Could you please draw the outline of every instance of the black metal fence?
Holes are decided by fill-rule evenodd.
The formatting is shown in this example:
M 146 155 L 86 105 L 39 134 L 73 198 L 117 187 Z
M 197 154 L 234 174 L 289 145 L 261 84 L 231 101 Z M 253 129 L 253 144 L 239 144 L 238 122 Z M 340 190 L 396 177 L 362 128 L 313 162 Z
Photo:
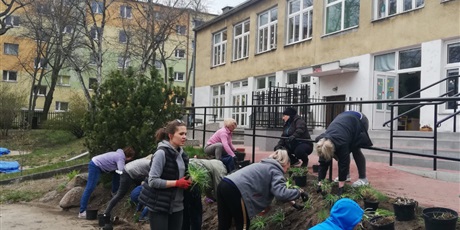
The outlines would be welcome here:
M 13 128 L 27 127 L 29 126 L 33 129 L 39 129 L 43 125 L 43 121 L 44 113 L 41 111 L 33 111 L 31 117 L 31 121 L 29 122 L 28 110 L 23 110 L 17 113 L 18 114 L 14 119 L 12 125 Z M 48 120 L 57 120 L 62 121 L 66 112 L 50 112 L 46 115 Z

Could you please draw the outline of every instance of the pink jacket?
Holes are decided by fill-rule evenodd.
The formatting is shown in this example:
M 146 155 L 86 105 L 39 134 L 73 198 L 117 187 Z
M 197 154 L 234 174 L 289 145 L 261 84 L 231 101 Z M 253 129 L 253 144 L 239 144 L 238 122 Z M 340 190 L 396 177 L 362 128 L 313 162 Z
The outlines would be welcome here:
M 235 149 L 232 143 L 232 132 L 230 132 L 226 126 L 223 127 L 215 132 L 208 141 L 206 145 L 210 145 L 218 143 L 222 143 L 224 149 L 227 153 L 233 157 L 235 156 L 234 151 Z

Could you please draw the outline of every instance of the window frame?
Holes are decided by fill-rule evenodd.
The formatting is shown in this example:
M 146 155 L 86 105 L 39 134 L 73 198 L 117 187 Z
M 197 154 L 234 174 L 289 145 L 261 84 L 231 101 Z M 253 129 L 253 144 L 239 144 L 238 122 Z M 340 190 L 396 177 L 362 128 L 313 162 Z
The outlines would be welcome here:
M 124 30 L 120 30 L 119 33 L 119 43 L 124 44 L 126 44 L 128 41 L 128 35 L 126 31 Z M 122 39 L 123 37 L 124 35 L 124 40 Z
M 11 27 L 20 27 L 20 16 L 14 15 L 9 15 L 5 17 L 5 23 L 6 27 L 10 28 Z
M 128 5 L 120 5 L 120 17 L 124 19 L 131 19 L 132 17 L 132 7 Z
M 179 82 L 184 82 L 185 80 L 185 72 L 183 72 L 175 71 L 174 74 L 174 81 Z M 179 76 L 182 75 L 182 80 L 179 79 Z
M 256 48 L 258 54 L 261 53 L 276 49 L 277 48 L 278 16 L 278 7 L 274 7 L 261 13 L 257 17 L 257 44 Z M 268 18 L 265 24 L 261 25 L 261 17 L 266 14 Z M 274 10 L 276 10 L 276 20 L 274 20 L 272 15 Z
M 46 58 L 36 58 L 38 57 L 34 58 L 34 68 L 37 69 L 47 69 L 47 62 Z
M 425 0 L 421 0 L 423 1 L 418 7 L 417 5 L 419 0 L 410 0 L 412 5 L 412 9 L 404 10 L 404 1 L 406 0 L 394 0 L 396 1 L 395 12 L 391 14 L 390 9 L 389 5 L 391 0 L 373 0 L 372 3 L 372 16 L 373 20 L 378 20 L 387 18 L 407 12 L 424 8 L 425 4 Z M 381 2 L 386 4 L 382 7 L 385 7 L 383 14 L 382 13 L 381 5 L 380 4 Z
M 460 40 L 451 40 L 453 41 L 448 41 L 444 44 L 443 48 L 445 55 L 443 55 L 443 60 L 444 65 L 443 70 L 443 74 L 444 78 L 448 77 L 450 71 L 458 73 L 456 74 L 460 74 L 460 61 L 458 62 L 449 62 L 449 54 L 450 54 L 449 50 L 449 46 L 454 45 L 459 45 L 460 47 Z M 450 108 L 451 104 L 456 103 L 456 101 L 453 101 L 453 103 L 447 103 L 443 106 L 442 107 L 444 112 L 449 112 L 449 113 L 454 111 L 454 108 Z M 449 87 L 447 80 L 443 88 L 443 93 L 447 93 L 449 89 L 448 87 Z M 457 89 L 460 90 L 460 81 L 458 81 L 457 84 Z M 457 110 L 459 109 L 460 105 L 459 103 L 457 106 Z
M 310 6 L 304 6 L 305 1 L 301 0 L 291 0 L 287 2 L 286 23 L 286 45 L 294 44 L 300 42 L 307 40 L 312 39 L 313 27 L 313 22 L 312 24 L 313 16 L 313 0 Z M 291 18 L 297 18 L 298 16 L 298 29 L 297 27 L 298 33 L 296 34 L 296 29 L 290 26 Z M 300 6 L 299 10 L 295 12 L 290 13 L 292 5 L 290 3 L 294 2 L 299 2 Z M 304 20 L 307 20 L 307 28 L 306 35 L 304 34 L 305 30 L 304 24 Z M 307 17 L 306 19 L 304 18 L 305 14 Z M 297 24 L 294 21 L 293 25 Z
M 187 26 L 181 25 L 176 25 L 176 33 L 179 35 L 186 35 L 187 28 L 185 27 Z
M 7 70 L 3 70 L 2 77 L 2 81 L 5 82 L 17 82 L 18 77 L 18 73 L 17 71 Z M 11 79 L 12 77 L 11 78 L 11 73 L 14 73 L 15 79 L 13 80 Z
M 246 20 L 241 22 L 234 25 L 233 28 L 233 46 L 232 55 L 233 61 L 236 61 L 244 59 L 249 57 L 249 50 L 250 28 L 250 20 L 248 19 Z M 241 27 L 241 34 L 237 34 L 236 30 L 240 25 Z M 243 44 L 241 46 L 237 45 L 239 44 Z
M 69 102 L 60 101 L 56 101 L 55 104 L 55 112 L 67 112 L 69 109 Z M 66 109 L 62 109 L 63 106 L 61 105 L 66 105 L 67 108 Z
M 274 79 L 273 80 L 274 85 L 271 86 L 275 86 L 276 84 L 276 75 L 270 75 L 268 76 L 260 77 L 256 78 L 255 89 L 255 91 L 264 91 L 269 89 L 270 85 L 270 79 Z M 262 79 L 264 82 L 264 86 L 262 89 L 259 84 Z
M 130 57 L 123 56 L 119 56 L 118 59 L 118 65 L 117 65 L 119 69 L 124 69 L 129 67 L 131 63 L 130 64 L 131 60 Z
M 7 55 L 14 56 L 18 56 L 19 52 L 19 44 L 11 43 L 4 43 L 4 48 L 3 46 L 4 54 Z M 14 52 L 7 52 L 11 50 L 11 46 L 12 47 L 14 47 L 13 51 L 16 51 Z M 8 45 L 10 48 L 7 48 Z
M 91 38 L 96 41 L 99 41 L 99 38 L 102 37 L 101 34 L 101 28 L 99 27 L 93 27 L 95 26 L 91 27 L 90 34 Z
M 185 49 L 175 49 L 175 57 L 178 58 L 184 58 L 186 57 L 186 53 Z
M 225 106 L 225 94 L 226 88 L 225 90 L 225 85 L 221 84 L 223 85 L 216 85 L 211 87 L 211 98 L 212 106 Z M 225 115 L 224 113 L 224 109 L 222 108 L 213 108 L 212 110 L 212 114 L 216 114 L 216 118 L 219 119 L 223 119 Z M 216 95 L 214 94 L 215 90 L 217 90 L 217 94 Z
M 104 10 L 104 3 L 100 1 L 92 1 L 91 6 L 91 12 L 95 14 L 103 14 Z
M 34 95 L 43 97 L 47 95 L 46 94 L 47 87 L 42 85 L 38 85 L 34 86 Z
M 66 86 L 66 87 L 70 86 L 70 75 L 58 75 L 57 83 L 55 83 L 59 86 Z M 65 81 L 62 79 L 67 78 L 67 81 Z
M 74 32 L 74 27 L 71 25 L 68 25 L 64 26 L 62 33 L 65 34 L 70 34 Z
M 212 48 L 213 46 L 212 53 L 212 62 L 210 66 L 215 67 L 226 64 L 227 46 L 228 37 L 227 33 L 227 29 L 225 29 L 218 32 L 212 34 Z M 216 36 L 218 36 L 219 34 L 220 38 L 221 38 L 219 42 L 216 42 Z M 225 41 L 224 38 L 224 34 L 225 36 Z
M 324 33 L 325 35 L 329 35 L 342 32 L 348 30 L 359 27 L 360 9 L 360 2 L 359 0 L 355 0 L 353 1 L 358 1 L 358 9 L 356 21 L 356 25 L 351 25 L 347 27 L 345 27 L 345 23 L 346 7 L 348 5 L 344 4 L 349 0 L 332 0 L 332 2 L 324 4 Z M 328 9 L 329 9 L 337 5 L 340 4 L 340 10 L 341 8 L 340 15 L 340 28 L 337 30 L 328 32 L 328 24 L 329 20 L 328 16 Z

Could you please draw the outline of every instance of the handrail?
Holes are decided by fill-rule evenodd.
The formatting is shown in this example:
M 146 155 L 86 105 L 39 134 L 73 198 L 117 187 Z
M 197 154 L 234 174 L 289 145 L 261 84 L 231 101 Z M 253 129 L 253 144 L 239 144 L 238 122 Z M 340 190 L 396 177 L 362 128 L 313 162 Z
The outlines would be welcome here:
M 405 96 L 400 98 L 400 99 L 407 98 L 408 98 L 413 95 L 417 93 L 419 93 L 439 84 L 452 78 L 453 79 L 457 78 L 457 80 L 460 76 L 460 75 L 455 75 L 457 76 L 451 76 L 444 78 L 421 89 L 415 91 Z
M 436 126 L 439 127 L 440 127 L 442 123 L 451 118 L 459 114 L 460 114 L 460 111 L 457 111 L 452 114 L 444 118 L 436 123 Z

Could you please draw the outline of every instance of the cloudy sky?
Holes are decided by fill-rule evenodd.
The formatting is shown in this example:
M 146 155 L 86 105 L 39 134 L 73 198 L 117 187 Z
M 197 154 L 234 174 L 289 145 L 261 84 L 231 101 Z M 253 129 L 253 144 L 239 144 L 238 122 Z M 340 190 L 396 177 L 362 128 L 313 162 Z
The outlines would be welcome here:
M 247 0 L 208 0 L 208 3 L 209 13 L 219 14 L 223 13 L 221 9 L 226 6 L 236 6 Z

